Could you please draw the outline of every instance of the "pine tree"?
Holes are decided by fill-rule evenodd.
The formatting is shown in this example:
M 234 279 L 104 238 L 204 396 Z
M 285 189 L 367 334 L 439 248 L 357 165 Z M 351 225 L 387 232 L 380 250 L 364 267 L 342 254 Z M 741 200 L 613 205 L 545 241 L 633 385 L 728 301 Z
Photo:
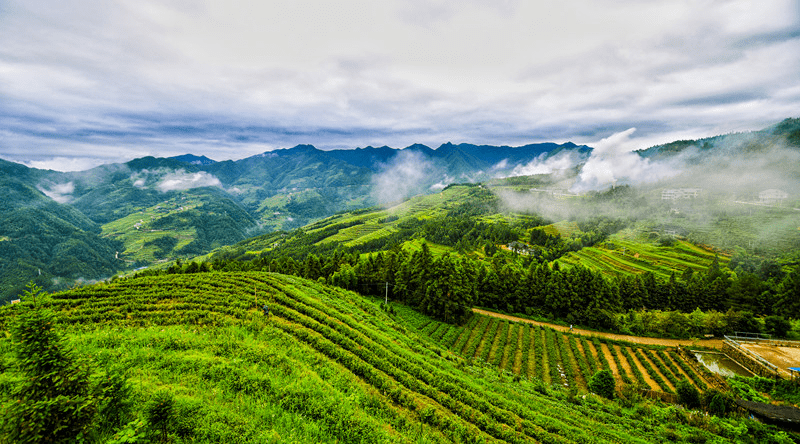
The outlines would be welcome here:
M 3 406 L 4 413 L 0 419 L 4 438 L 12 438 L 7 442 L 22 443 L 72 443 L 87 435 L 92 420 L 97 409 L 96 400 L 91 392 L 88 370 L 77 363 L 71 351 L 54 330 L 55 315 L 48 309 L 40 309 L 25 306 L 12 328 L 12 339 L 16 348 L 17 368 L 25 376 L 12 390 L 10 404 Z

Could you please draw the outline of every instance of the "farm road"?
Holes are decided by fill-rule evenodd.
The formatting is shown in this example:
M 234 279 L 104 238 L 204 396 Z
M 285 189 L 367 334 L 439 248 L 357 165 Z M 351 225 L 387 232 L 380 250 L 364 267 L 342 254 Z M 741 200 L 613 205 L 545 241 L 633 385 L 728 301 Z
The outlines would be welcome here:
M 573 333 L 581 335 L 594 336 L 640 344 L 655 345 L 674 347 L 679 345 L 684 346 L 701 346 L 722 349 L 723 339 L 707 339 L 695 341 L 691 340 L 669 339 L 629 336 L 574 328 Z M 523 322 L 535 325 L 549 327 L 562 332 L 568 332 L 570 327 L 568 327 L 526 319 L 494 312 L 473 307 L 472 312 L 480 314 L 505 319 L 517 322 Z

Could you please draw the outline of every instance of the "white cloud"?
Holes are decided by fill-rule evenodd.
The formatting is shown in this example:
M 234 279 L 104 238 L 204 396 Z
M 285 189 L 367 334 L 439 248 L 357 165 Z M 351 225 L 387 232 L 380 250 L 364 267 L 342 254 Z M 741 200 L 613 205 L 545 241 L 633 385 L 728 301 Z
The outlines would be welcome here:
M 50 183 L 46 184 L 42 184 L 37 188 L 47 196 L 59 203 L 69 203 L 72 199 L 72 194 L 74 191 L 74 182 L 70 181 L 70 182 L 58 184 Z
M 163 192 L 189 189 L 203 187 L 216 187 L 221 186 L 220 180 L 211 174 L 204 172 L 189 173 L 184 170 L 179 170 L 163 176 L 157 186 L 158 189 Z
M 543 154 L 527 164 L 517 166 L 506 176 L 522 176 L 558 173 L 574 167 L 579 163 L 578 155 L 573 152 L 563 152 L 549 158 L 545 158 L 547 154 Z
M 590 190 L 596 190 L 619 184 L 630 183 L 650 183 L 678 175 L 682 170 L 673 163 L 658 163 L 642 157 L 633 151 L 639 148 L 646 148 L 637 144 L 636 140 L 630 137 L 637 129 L 631 128 L 612 135 L 593 144 L 594 148 L 589 158 L 582 167 L 577 182 L 572 186 L 572 191 L 580 192 Z
M 93 157 L 53 157 L 41 160 L 29 160 L 20 162 L 32 168 L 66 172 L 75 171 L 82 171 L 90 169 L 103 164 L 104 160 Z
M 674 133 L 678 138 L 760 128 L 797 112 L 800 44 L 798 4 L 792 0 L 701 2 L 648 2 L 571 0 L 560 2 L 417 0 L 322 2 L 312 0 L 171 2 L 148 0 L 33 2 L 10 0 L 3 7 L 3 25 L 0 29 L 0 90 L 5 102 L 0 114 L 1 156 L 31 161 L 58 152 L 58 156 L 126 159 L 145 154 L 196 152 L 222 160 L 310 142 L 323 148 L 374 145 L 406 146 L 418 142 L 435 146 L 447 140 L 497 144 L 543 141 L 596 140 L 635 125 L 644 140 Z
M 379 172 L 372 176 L 373 194 L 376 200 L 383 204 L 392 203 L 423 192 L 425 184 L 430 182 L 433 172 L 433 167 L 429 160 L 420 153 L 412 151 L 401 151 L 386 164 L 382 166 Z

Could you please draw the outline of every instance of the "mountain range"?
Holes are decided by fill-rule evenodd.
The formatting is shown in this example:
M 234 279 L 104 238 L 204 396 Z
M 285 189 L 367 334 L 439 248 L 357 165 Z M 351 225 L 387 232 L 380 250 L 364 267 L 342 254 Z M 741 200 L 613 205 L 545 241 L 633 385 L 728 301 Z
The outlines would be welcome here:
M 48 290 L 66 288 L 80 282 L 107 278 L 120 271 L 183 258 L 190 258 L 265 232 L 294 229 L 339 212 L 402 201 L 414 195 L 436 192 L 453 183 L 482 182 L 495 178 L 535 174 L 575 181 L 580 179 L 583 166 L 591 163 L 595 152 L 587 145 L 544 143 L 513 147 L 446 143 L 434 149 L 419 143 L 399 150 L 388 146 L 326 151 L 307 145 L 266 152 L 240 160 L 215 161 L 201 155 L 188 154 L 169 158 L 143 157 L 123 163 L 109 164 L 76 173 L 40 170 L 0 159 L 0 204 L 0 301 L 14 298 L 31 279 Z M 788 146 L 796 154 L 800 145 L 800 119 L 789 119 L 759 132 L 723 136 L 695 141 L 679 141 L 637 152 L 636 156 L 651 165 L 679 160 L 712 166 L 723 159 L 729 164 L 749 156 L 771 157 L 775 146 Z M 791 177 L 798 167 L 780 158 L 769 164 Z M 796 186 L 783 180 L 777 186 Z

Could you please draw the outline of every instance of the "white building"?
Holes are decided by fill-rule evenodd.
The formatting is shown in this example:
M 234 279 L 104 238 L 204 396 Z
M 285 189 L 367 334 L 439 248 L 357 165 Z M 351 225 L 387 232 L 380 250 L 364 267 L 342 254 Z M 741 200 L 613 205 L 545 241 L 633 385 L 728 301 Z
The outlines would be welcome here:
M 759 192 L 759 202 L 763 204 L 780 204 L 784 200 L 788 198 L 788 193 L 781 190 L 775 189 L 770 189 Z
M 662 200 L 669 200 L 690 199 L 697 198 L 701 189 L 697 188 L 678 188 L 676 189 L 664 189 L 662 192 Z

